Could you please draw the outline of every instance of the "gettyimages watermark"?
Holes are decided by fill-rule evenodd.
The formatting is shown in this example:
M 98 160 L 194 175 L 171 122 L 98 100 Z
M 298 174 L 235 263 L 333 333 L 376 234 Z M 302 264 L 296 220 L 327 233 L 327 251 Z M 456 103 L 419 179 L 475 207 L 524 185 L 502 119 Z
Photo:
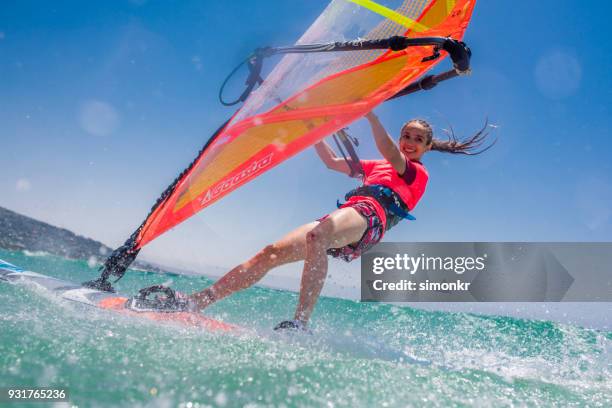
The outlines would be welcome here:
M 507 302 L 612 301 L 612 243 L 495 243 L 381 243 L 363 255 L 361 262 L 361 301 L 410 302 L 420 301 L 425 302 Z

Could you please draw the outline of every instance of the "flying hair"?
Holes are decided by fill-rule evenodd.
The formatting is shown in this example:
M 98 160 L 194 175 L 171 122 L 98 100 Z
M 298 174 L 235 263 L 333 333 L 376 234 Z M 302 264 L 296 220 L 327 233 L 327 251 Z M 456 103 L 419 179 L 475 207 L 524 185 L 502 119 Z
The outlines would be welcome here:
M 431 144 L 431 150 L 436 151 L 454 154 L 473 155 L 478 155 L 490 149 L 497 141 L 497 138 L 483 148 L 483 146 L 490 135 L 488 130 L 489 124 L 487 119 L 481 129 L 473 135 L 469 137 L 461 139 L 457 138 L 452 127 L 448 130 L 444 130 L 447 136 L 446 140 L 435 138 L 433 134 L 433 128 L 425 119 L 413 119 L 402 125 L 402 130 L 411 123 L 417 123 L 425 128 L 427 132 L 427 144 Z

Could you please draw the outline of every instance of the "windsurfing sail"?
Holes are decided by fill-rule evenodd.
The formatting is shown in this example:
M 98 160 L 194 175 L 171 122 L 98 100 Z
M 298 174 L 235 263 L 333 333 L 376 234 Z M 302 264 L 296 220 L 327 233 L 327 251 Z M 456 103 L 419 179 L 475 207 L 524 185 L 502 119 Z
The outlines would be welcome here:
M 294 46 L 282 48 L 262 48 L 247 60 L 251 71 L 248 88 L 239 99 L 245 103 L 208 141 L 195 159 L 164 192 L 145 220 L 129 239 L 108 258 L 104 265 L 101 279 L 89 284 L 105 290 L 113 290 L 106 279 L 111 275 L 120 277 L 144 245 L 241 186 L 327 136 L 345 127 L 383 102 L 403 91 L 407 93 L 424 88 L 418 80 L 450 53 L 456 68 L 448 77 L 469 69 L 469 50 L 460 43 L 471 17 L 476 0 L 333 0 Z M 262 58 L 275 54 L 286 54 L 263 81 L 260 76 Z M 428 77 L 427 85 L 433 86 L 436 78 Z

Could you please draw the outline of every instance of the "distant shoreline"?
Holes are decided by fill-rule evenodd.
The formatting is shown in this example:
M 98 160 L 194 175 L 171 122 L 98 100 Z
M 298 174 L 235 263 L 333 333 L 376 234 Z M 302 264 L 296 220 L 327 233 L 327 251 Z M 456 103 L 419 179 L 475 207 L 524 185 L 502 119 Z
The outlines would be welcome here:
M 4 208 L 0 206 L 0 247 L 8 250 L 29 251 L 34 253 L 39 251 L 67 258 L 88 260 L 94 258 L 99 261 L 103 261 L 114 249 L 96 240 L 78 235 L 71 231 L 35 219 Z M 160 266 L 147 262 L 137 261 L 132 265 L 137 268 L 155 272 L 172 272 Z

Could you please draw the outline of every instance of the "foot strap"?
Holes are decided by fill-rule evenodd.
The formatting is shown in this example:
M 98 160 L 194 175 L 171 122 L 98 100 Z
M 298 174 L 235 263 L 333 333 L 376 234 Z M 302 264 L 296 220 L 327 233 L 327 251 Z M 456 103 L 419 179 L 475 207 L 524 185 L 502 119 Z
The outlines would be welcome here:
M 310 333 L 310 331 L 306 326 L 306 324 L 301 321 L 297 320 L 286 320 L 288 321 L 283 321 L 276 325 L 274 328 L 275 331 L 285 330 L 294 331 L 299 331 L 303 332 Z
M 156 285 L 150 287 L 144 288 L 140 290 L 138 295 L 129 299 L 126 304 L 126 308 L 134 311 L 143 312 L 190 312 L 198 310 L 195 304 L 192 300 L 168 287 L 161 285 Z

